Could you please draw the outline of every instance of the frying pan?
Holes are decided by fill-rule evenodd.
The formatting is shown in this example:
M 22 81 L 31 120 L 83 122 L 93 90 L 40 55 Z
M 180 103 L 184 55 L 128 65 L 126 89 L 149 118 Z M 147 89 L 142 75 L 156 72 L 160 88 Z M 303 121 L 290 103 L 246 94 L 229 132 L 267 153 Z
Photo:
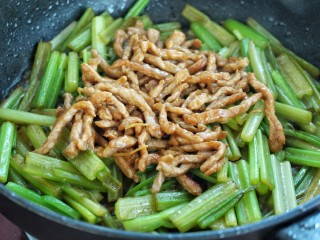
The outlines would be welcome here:
M 129 8 L 134 0 L 94 0 L 82 1 L 60 0 L 28 0 L 24 1 L 14 0 L 1 1 L 0 8 L 0 73 L 1 79 L 0 83 L 1 99 L 5 97 L 11 89 L 17 85 L 23 75 L 30 67 L 36 44 L 40 40 L 50 40 L 74 19 L 78 19 L 87 7 L 92 7 L 97 13 L 107 9 L 114 17 L 122 16 Z M 181 234 L 146 234 L 127 232 L 89 224 L 62 216 L 37 206 L 27 201 L 4 188 L 4 185 L 0 184 L 0 211 L 8 218 L 24 230 L 41 239 L 91 239 L 95 240 L 106 239 L 215 239 L 223 238 L 234 239 L 261 239 L 269 235 L 277 229 L 291 222 L 304 217 L 317 208 L 320 204 L 320 196 L 303 205 L 296 208 L 285 214 L 266 219 L 257 223 L 219 231 L 206 231 Z M 213 19 L 219 21 L 231 17 L 243 20 L 250 16 L 254 18 L 278 37 L 288 48 L 293 50 L 299 55 L 316 65 L 320 63 L 320 45 L 318 41 L 320 37 L 320 23 L 319 19 L 320 1 L 314 0 L 275 0 L 271 1 L 245 0 L 238 1 L 228 0 L 220 1 L 198 0 L 189 0 L 188 2 L 206 13 Z M 180 14 L 186 2 L 181 0 L 171 1 L 152 0 L 146 10 L 149 15 L 155 22 L 178 21 L 185 25 L 187 24 Z

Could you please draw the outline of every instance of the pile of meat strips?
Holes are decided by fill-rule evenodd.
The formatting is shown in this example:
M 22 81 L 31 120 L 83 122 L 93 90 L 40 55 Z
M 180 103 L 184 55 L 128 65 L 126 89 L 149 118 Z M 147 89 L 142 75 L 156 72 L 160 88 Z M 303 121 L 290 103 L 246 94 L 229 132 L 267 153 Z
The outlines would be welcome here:
M 285 141 L 282 127 L 275 115 L 274 106 L 274 99 L 269 89 L 255 78 L 254 74 L 245 71 L 249 59 L 232 57 L 228 60 L 211 51 L 200 51 L 202 44 L 199 39 L 187 40 L 184 32 L 176 31 L 165 42 L 159 41 L 159 32 L 154 29 L 145 30 L 139 20 L 136 25 L 125 30 L 118 30 L 115 35 L 114 48 L 119 58 L 110 66 L 95 50 L 91 50 L 93 57 L 88 64 L 82 63 L 82 78 L 84 87 L 78 89 L 80 95 L 74 102 L 70 94 L 65 95 L 65 104 L 58 112 L 58 117 L 46 142 L 36 153 L 47 154 L 58 141 L 63 128 L 72 122 L 69 144 L 64 153 L 70 157 L 76 157 L 79 151 L 92 150 L 101 158 L 114 157 L 116 163 L 126 176 L 138 182 L 137 170 L 144 171 L 149 164 L 156 164 L 158 172 L 152 187 L 152 192 L 158 192 L 166 177 L 174 177 L 190 194 L 199 195 L 202 191 L 201 186 L 187 175 L 189 169 L 198 168 L 206 175 L 210 175 L 218 171 L 224 165 L 227 145 L 220 141 L 227 136 L 218 123 L 225 123 L 234 117 L 249 110 L 260 98 L 265 100 L 265 112 L 270 124 L 270 149 L 274 152 L 281 149 Z M 255 93 L 249 92 L 251 86 Z

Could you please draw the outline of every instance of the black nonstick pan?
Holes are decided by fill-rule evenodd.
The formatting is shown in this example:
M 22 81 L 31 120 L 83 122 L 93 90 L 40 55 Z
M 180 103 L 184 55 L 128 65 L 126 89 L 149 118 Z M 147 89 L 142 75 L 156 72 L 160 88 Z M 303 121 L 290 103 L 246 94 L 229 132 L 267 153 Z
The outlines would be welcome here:
M 90 0 L 86 1 L 58 0 L 30 0 L 26 1 L 12 0 L 0 2 L 0 79 L 1 100 L 20 81 L 23 75 L 28 69 L 33 56 L 36 44 L 41 39 L 50 40 L 74 19 L 79 18 L 86 8 L 90 6 L 97 12 L 107 10 L 115 17 L 123 15 L 129 8 L 133 2 L 132 0 Z M 80 240 L 90 239 L 94 240 L 105 239 L 215 239 L 223 238 L 234 239 L 275 239 L 275 231 L 282 227 L 306 217 L 320 206 L 320 196 L 305 204 L 285 214 L 266 219 L 257 223 L 219 231 L 207 231 L 182 234 L 164 234 L 158 235 L 127 232 L 89 224 L 83 222 L 70 219 L 38 207 L 7 190 L 0 183 L 0 212 L 24 230 L 41 239 L 75 239 Z M 320 22 L 319 18 L 320 6 L 320 1 L 312 0 L 267 0 L 263 1 L 253 0 L 243 0 L 239 1 L 229 0 L 220 1 L 206 0 L 193 0 L 185 1 L 181 0 L 169 1 L 152 0 L 146 10 L 154 22 L 163 22 L 174 20 L 187 24 L 180 15 L 181 11 L 187 2 L 203 11 L 216 21 L 221 21 L 229 17 L 233 17 L 242 20 L 250 16 L 254 18 L 278 37 L 284 45 L 312 63 L 319 66 L 320 60 L 320 30 Z

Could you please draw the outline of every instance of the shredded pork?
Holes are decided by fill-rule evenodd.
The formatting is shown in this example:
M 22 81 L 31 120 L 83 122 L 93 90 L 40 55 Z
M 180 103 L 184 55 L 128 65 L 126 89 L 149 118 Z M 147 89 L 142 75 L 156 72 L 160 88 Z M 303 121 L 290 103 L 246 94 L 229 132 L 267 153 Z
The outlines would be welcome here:
M 154 29 L 144 30 L 139 20 L 136 25 L 125 30 L 116 31 L 113 47 L 119 58 L 111 66 L 94 50 L 92 50 L 93 59 L 81 66 L 84 87 L 77 89 L 82 96 L 73 103 L 72 95 L 66 95 L 64 108 L 60 108 L 59 115 L 45 144 L 35 151 L 44 154 L 48 153 L 58 141 L 64 127 L 71 123 L 69 144 L 63 153 L 68 157 L 73 158 L 81 151 L 94 150 L 98 156 L 103 158 L 114 156 L 115 162 L 126 176 L 136 182 L 140 181 L 136 171 L 144 171 L 151 164 L 155 164 L 158 172 L 151 189 L 152 192 L 159 192 L 166 178 L 173 177 L 191 194 L 198 195 L 202 192 L 201 186 L 187 174 L 192 168 L 199 168 L 206 175 L 210 175 L 220 170 L 225 162 L 225 154 L 228 146 L 221 141 L 228 134 L 220 128 L 219 123 L 225 123 L 240 114 L 246 112 L 260 99 L 265 100 L 265 111 L 270 124 L 270 149 L 275 152 L 281 149 L 285 141 L 282 127 L 275 115 L 273 97 L 269 89 L 257 80 L 252 73 L 248 74 L 245 70 L 249 63 L 247 58 L 224 58 L 213 52 L 200 50 L 202 44 L 199 39 L 188 40 L 184 33 L 176 31 L 164 42 L 159 41 L 159 32 Z M 249 93 L 249 84 L 257 93 Z M 206 124 L 214 124 L 212 129 Z

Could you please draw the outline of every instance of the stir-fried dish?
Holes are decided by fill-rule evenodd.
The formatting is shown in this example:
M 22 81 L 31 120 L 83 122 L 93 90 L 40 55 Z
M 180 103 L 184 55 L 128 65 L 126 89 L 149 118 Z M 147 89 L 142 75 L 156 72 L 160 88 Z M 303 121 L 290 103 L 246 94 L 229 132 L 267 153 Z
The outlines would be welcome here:
M 224 28 L 190 5 L 186 5 L 182 14 L 190 23 L 190 31 L 182 31 L 180 23 L 172 22 L 156 24 L 146 15 L 138 17 L 149 1 L 138 0 L 124 18 L 114 19 L 106 12 L 96 16 L 90 7 L 77 22 L 73 22 L 51 41 L 39 43 L 27 87 L 19 87 L 2 103 L 0 111 L 1 126 L 0 139 L 0 180 L 9 189 L 37 204 L 69 217 L 114 228 L 146 232 L 183 232 L 204 229 L 221 229 L 254 222 L 286 212 L 319 194 L 320 164 L 320 85 L 315 79 L 319 74 L 319 70 L 287 49 L 254 19 L 248 18 L 248 26 L 233 19 L 224 20 Z

